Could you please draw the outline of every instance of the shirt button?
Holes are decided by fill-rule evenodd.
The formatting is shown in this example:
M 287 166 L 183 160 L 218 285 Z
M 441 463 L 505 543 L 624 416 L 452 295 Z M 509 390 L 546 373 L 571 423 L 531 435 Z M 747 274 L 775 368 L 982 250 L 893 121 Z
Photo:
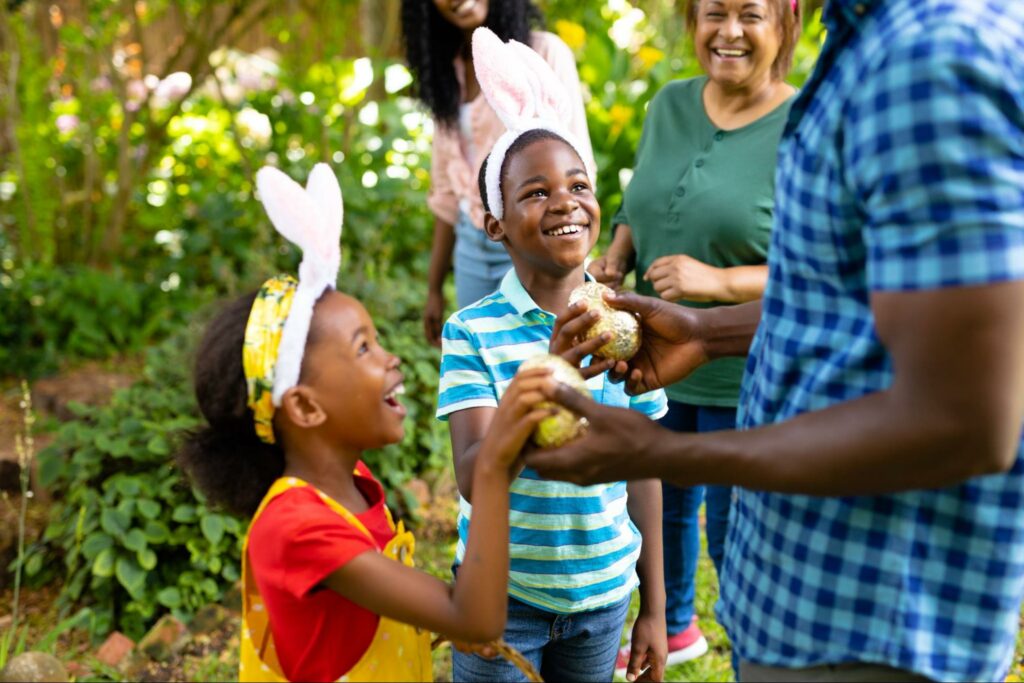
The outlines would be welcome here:
M 685 188 L 680 187 L 675 190 L 675 194 L 680 197 L 683 197 L 686 193 L 686 192 Z
M 859 3 L 854 6 L 854 10 L 856 14 L 862 16 L 866 13 L 867 9 L 865 5 Z
M 725 136 L 724 132 L 719 131 L 715 133 L 714 138 L 717 141 L 721 141 Z
M 703 159 L 699 159 L 695 161 L 695 165 L 698 169 L 704 165 L 704 161 Z

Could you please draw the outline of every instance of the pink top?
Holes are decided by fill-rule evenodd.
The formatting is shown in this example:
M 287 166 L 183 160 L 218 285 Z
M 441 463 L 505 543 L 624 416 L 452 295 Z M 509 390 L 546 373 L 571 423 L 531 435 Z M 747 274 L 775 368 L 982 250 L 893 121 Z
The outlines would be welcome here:
M 468 213 L 476 228 L 482 228 L 484 212 L 477 182 L 480 166 L 496 140 L 504 133 L 505 128 L 482 94 L 467 104 L 471 136 L 467 143 L 458 126 L 448 128 L 440 125 L 436 127 L 433 143 L 431 177 L 432 185 L 427 198 L 428 206 L 437 218 L 455 225 L 460 207 Z M 582 93 L 574 57 L 570 49 L 559 37 L 547 32 L 534 32 L 531 36 L 534 48 L 552 67 L 569 92 L 581 93 L 579 97 L 572 98 L 573 103 L 571 119 L 563 123 L 577 138 L 582 148 L 591 158 L 583 160 L 589 163 L 594 160 L 583 106 Z M 454 62 L 457 79 L 464 86 L 464 65 L 460 55 Z

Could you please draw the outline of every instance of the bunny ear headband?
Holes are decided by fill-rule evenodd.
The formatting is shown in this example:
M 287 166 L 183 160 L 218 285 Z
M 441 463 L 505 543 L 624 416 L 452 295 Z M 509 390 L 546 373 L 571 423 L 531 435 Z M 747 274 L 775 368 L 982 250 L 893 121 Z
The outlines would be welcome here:
M 275 167 L 263 167 L 256 173 L 256 186 L 268 216 L 278 232 L 303 251 L 298 280 L 288 275 L 280 275 L 267 280 L 260 289 L 254 302 L 246 325 L 243 349 L 243 367 L 248 389 L 248 405 L 253 410 L 256 434 L 266 443 L 274 443 L 273 416 L 284 392 L 298 383 L 302 359 L 315 304 L 326 289 L 335 287 L 340 263 L 340 241 L 343 219 L 342 195 L 337 179 L 327 164 L 319 163 L 313 167 L 305 189 Z
M 486 198 L 491 214 L 500 220 L 504 216 L 500 184 L 501 169 L 510 146 L 525 132 L 538 129 L 547 130 L 557 135 L 570 144 L 586 165 L 592 183 L 596 181 L 596 175 L 579 144 L 563 123 L 571 118 L 572 105 L 565 87 L 545 60 L 531 48 L 514 40 L 504 43 L 489 29 L 482 27 L 474 31 L 472 39 L 473 63 L 481 89 L 488 102 L 508 130 L 495 143 L 489 155 L 485 172 Z

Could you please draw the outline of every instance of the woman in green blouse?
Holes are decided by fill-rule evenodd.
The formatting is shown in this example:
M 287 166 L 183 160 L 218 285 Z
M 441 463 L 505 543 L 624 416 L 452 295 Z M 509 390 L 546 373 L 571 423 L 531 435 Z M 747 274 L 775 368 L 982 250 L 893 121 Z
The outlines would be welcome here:
M 686 20 L 705 76 L 672 82 L 664 87 L 650 102 L 632 176 L 619 213 L 613 218 L 614 238 L 607 253 L 590 264 L 590 272 L 600 281 L 617 288 L 629 270 L 636 268 L 638 292 L 697 307 L 737 304 L 761 297 L 767 280 L 766 256 L 773 213 L 774 175 L 778 145 L 796 89 L 784 82 L 801 26 L 796 0 L 690 0 Z M 695 569 L 700 546 L 697 514 L 705 492 L 702 487 L 683 489 L 664 483 L 664 539 L 669 665 L 702 655 L 708 648 L 694 616 Z M 686 379 L 667 388 L 670 410 L 662 423 L 677 431 L 700 432 L 734 428 L 743 359 L 721 359 L 705 365 Z M 708 486 L 706 523 L 709 552 L 720 574 L 732 488 Z

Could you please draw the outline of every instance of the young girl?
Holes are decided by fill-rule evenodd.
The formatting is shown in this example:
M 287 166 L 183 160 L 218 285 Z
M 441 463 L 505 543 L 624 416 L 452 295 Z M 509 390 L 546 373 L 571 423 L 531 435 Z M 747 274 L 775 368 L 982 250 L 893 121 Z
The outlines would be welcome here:
M 198 349 L 194 380 L 199 406 L 210 425 L 191 436 L 179 460 L 211 502 L 253 517 L 243 552 L 243 622 L 239 676 L 241 681 L 431 680 L 430 630 L 463 641 L 490 641 L 503 633 L 508 569 L 508 489 L 521 448 L 537 421 L 551 412 L 531 408 L 550 394 L 554 383 L 543 370 L 517 378 L 499 407 L 472 477 L 480 497 L 462 574 L 454 587 L 412 568 L 413 536 L 390 518 L 381 486 L 360 460 L 361 452 L 403 439 L 402 376 L 399 359 L 380 347 L 372 320 L 358 301 L 336 290 L 343 201 L 335 176 L 325 164 L 315 166 L 305 190 L 276 169 L 264 168 L 257 175 L 257 190 L 277 230 L 304 249 L 298 281 L 286 275 L 269 279 L 259 290 L 230 304 L 210 325 Z
M 484 94 L 510 130 L 496 142 L 479 178 L 487 212 L 485 226 L 488 237 L 508 250 L 514 265 L 495 292 L 454 314 L 444 327 L 438 416 L 449 421 L 457 479 L 461 495 L 459 529 L 462 543 L 477 520 L 477 506 L 486 501 L 471 475 L 506 392 L 522 361 L 542 352 L 558 353 L 576 365 L 611 336 L 573 346 L 576 335 L 593 322 L 593 312 L 565 322 L 571 290 L 585 282 L 584 261 L 599 236 L 600 209 L 594 193 L 593 172 L 570 132 L 563 128 L 564 92 L 546 64 L 525 45 L 504 42 L 482 27 L 473 36 L 475 60 Z M 547 681 L 611 681 L 632 592 L 640 587 L 640 613 L 633 632 L 628 673 L 633 679 L 648 667 L 651 679 L 660 680 L 665 653 L 664 582 L 662 575 L 660 485 L 656 480 L 581 487 L 545 479 L 526 468 L 512 484 L 509 613 L 504 639 L 531 661 Z M 656 419 L 665 413 L 666 398 L 661 390 L 634 397 L 606 378 L 607 360 L 584 369 L 593 398 L 604 404 L 629 407 Z M 455 681 L 522 680 L 506 663 L 457 652 L 453 658 Z M 462 561 L 469 546 L 460 544 L 456 558 Z
M 566 44 L 554 34 L 530 28 L 542 25 L 542 14 L 531 0 L 402 0 L 402 14 L 407 60 L 414 76 L 417 96 L 428 107 L 436 125 L 432 151 L 431 188 L 427 202 L 436 219 L 428 282 L 428 295 L 424 310 L 424 329 L 428 341 L 439 347 L 445 304 L 442 283 L 454 264 L 455 290 L 458 309 L 496 290 L 502 277 L 512 265 L 502 245 L 488 241 L 482 230 L 484 212 L 474 179 L 484 158 L 505 127 L 480 92 L 470 46 L 471 33 L 478 27 L 487 26 L 503 40 L 514 39 L 530 46 L 554 69 L 572 105 L 566 124 L 585 147 L 583 151 L 588 160 L 592 157 L 579 79 L 574 56 Z

